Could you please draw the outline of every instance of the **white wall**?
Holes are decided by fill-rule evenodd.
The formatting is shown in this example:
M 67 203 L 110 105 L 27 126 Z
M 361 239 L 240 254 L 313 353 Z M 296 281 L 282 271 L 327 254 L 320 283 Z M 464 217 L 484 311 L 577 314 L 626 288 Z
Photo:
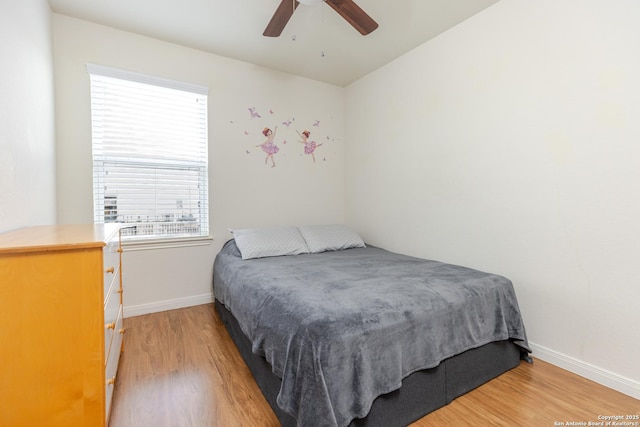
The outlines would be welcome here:
M 202 302 L 211 301 L 212 264 L 215 255 L 230 235 L 227 229 L 271 225 L 342 222 L 344 218 L 344 150 L 343 146 L 344 118 L 344 89 L 149 38 L 60 15 L 54 14 L 54 53 L 57 119 L 58 219 L 60 223 L 92 223 L 92 182 L 89 78 L 85 67 L 88 62 L 210 87 L 209 107 L 210 227 L 214 242 L 201 246 L 136 251 L 126 248 L 124 256 L 125 314 L 132 315 Z M 266 155 L 255 146 L 263 142 L 262 128 L 278 128 L 276 142 L 281 151 L 275 156 L 276 168 L 265 165 Z M 303 151 L 303 145 L 297 142 L 296 130 L 308 129 L 321 145 L 316 151 L 316 164 Z M 262 118 L 251 118 L 248 107 L 255 107 Z M 292 119 L 289 128 L 282 123 Z
M 538 356 L 640 398 L 640 261 L 640 24 L 640 3 L 635 0 L 598 1 L 566 0 L 504 0 L 347 88 L 346 221 L 356 226 L 368 242 L 406 253 L 468 266 L 508 276 L 514 283 L 530 339 Z
M 0 1 L 0 57 L 2 61 L 0 68 L 0 232 L 34 225 L 55 223 L 55 163 L 54 106 L 51 12 L 47 0 Z

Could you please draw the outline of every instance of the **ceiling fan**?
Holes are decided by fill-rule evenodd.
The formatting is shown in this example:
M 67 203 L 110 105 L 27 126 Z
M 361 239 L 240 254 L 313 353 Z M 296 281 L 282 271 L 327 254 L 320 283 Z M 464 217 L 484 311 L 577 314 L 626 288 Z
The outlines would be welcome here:
M 282 0 L 262 35 L 269 37 L 278 37 L 281 33 L 300 3 L 307 5 L 321 4 L 324 1 L 358 31 L 363 35 L 367 35 L 377 28 L 379 25 L 352 0 Z

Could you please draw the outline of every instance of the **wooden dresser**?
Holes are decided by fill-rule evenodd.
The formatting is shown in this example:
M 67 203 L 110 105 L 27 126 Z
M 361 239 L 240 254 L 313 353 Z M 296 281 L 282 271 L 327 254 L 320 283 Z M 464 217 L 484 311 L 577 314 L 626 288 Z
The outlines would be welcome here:
M 64 225 L 31 227 L 0 235 L 0 426 L 85 426 L 98 427 L 107 425 L 117 368 L 122 346 L 122 295 L 121 244 L 119 227 L 110 225 Z

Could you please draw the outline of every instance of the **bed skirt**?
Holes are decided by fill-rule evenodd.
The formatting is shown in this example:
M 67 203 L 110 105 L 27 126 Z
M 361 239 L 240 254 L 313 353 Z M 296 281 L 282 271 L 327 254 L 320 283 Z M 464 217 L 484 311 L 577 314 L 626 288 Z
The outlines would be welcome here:
M 521 349 L 510 341 L 497 341 L 465 352 L 445 360 L 436 367 L 416 372 L 405 378 L 400 389 L 378 397 L 374 402 L 367 417 L 353 420 L 350 425 L 354 427 L 378 427 L 405 426 L 421 418 L 427 414 L 450 403 L 454 399 L 517 366 L 521 358 Z M 280 388 L 281 379 L 272 372 L 270 364 L 262 357 L 252 353 L 250 341 L 241 330 L 237 321 L 224 305 L 216 299 L 215 304 L 216 309 L 261 390 L 283 427 L 296 427 L 296 421 L 294 417 L 281 410 L 275 401 Z

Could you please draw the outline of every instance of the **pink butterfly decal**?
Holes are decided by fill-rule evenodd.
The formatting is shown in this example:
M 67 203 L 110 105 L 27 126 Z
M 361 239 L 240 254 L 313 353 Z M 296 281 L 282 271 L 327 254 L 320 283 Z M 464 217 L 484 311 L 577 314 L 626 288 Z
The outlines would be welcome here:
M 255 107 L 249 107 L 248 109 L 250 112 L 251 118 L 261 118 L 260 114 L 257 111 L 256 113 Z

